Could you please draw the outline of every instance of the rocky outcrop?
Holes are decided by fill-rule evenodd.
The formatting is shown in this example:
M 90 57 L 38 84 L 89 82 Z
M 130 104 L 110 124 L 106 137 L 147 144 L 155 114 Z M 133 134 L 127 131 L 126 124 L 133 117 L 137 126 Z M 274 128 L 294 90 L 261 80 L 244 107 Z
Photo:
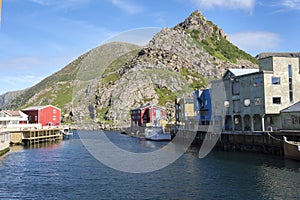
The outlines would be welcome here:
M 136 54 L 134 58 L 126 62 L 123 67 L 122 65 L 117 72 L 121 79 L 109 85 L 105 84 L 100 81 L 98 89 L 96 93 L 96 110 L 98 110 L 98 119 L 106 120 L 115 125 L 125 126 L 130 124 L 130 116 L 129 118 L 130 109 L 148 104 L 161 104 L 160 97 L 156 88 L 161 88 L 177 96 L 190 96 L 195 88 L 190 83 L 202 81 L 199 75 L 209 79 L 216 79 L 222 77 L 227 68 L 257 68 L 257 65 L 247 60 L 237 60 L 236 64 L 225 60 L 221 60 L 208 53 L 201 45 L 200 41 L 206 38 L 215 35 L 219 38 L 229 39 L 222 29 L 220 29 L 210 21 L 207 21 L 200 11 L 196 11 L 181 23 L 172 28 L 164 28 L 152 38 L 150 42 Z M 174 118 L 174 99 L 169 99 L 161 105 L 166 108 L 169 119 Z M 197 32 L 199 37 L 195 40 L 193 32 Z
M 216 54 L 212 51 L 208 51 L 206 44 L 210 42 L 218 48 L 218 44 L 229 45 L 229 49 L 239 50 L 238 54 L 241 50 L 229 43 L 229 39 L 223 30 L 205 18 L 200 11 L 196 11 L 182 22 L 172 28 L 164 28 L 152 38 L 150 42 L 143 48 L 127 43 L 109 43 L 95 48 L 84 54 L 61 70 L 45 79 L 22 95 L 18 96 L 20 101 L 15 99 L 19 107 L 31 104 L 53 104 L 61 108 L 63 113 L 63 120 L 77 124 L 83 129 L 121 127 L 130 125 L 130 109 L 150 103 L 161 106 L 166 108 L 169 119 L 174 118 L 174 98 L 179 97 L 189 97 L 196 88 L 206 88 L 208 79 L 218 79 L 224 74 L 227 68 L 257 68 L 256 64 L 244 59 L 235 59 L 232 63 L 229 58 L 222 54 L 226 48 Z
M 5 109 L 11 107 L 11 103 L 13 99 L 14 99 L 18 96 L 24 93 L 27 90 L 21 90 L 19 91 L 7 92 L 7 93 L 0 95 L 0 109 Z

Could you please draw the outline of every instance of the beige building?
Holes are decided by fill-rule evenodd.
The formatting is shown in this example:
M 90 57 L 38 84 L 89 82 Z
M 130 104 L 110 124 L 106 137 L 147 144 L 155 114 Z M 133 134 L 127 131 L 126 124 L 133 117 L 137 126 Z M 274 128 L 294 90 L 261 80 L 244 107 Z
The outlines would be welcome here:
M 176 99 L 175 100 L 175 119 L 177 124 L 180 125 L 185 125 L 187 121 L 188 122 L 192 122 L 194 119 L 194 103 L 193 99 L 185 98 L 178 98 Z
M 282 129 L 281 111 L 294 104 L 300 101 L 300 89 L 296 89 L 300 87 L 300 80 L 299 57 L 294 57 L 289 54 L 282 54 L 279 56 L 271 56 L 259 59 L 259 69 L 229 69 L 224 75 L 222 80 L 212 82 L 212 98 L 213 116 L 222 117 L 225 130 L 248 131 L 256 131 L 275 130 Z

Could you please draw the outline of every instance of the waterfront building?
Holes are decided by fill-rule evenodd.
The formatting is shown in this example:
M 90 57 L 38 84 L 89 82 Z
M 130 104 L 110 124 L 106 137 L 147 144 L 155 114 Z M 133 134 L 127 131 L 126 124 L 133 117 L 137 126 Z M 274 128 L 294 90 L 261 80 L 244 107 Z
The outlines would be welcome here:
M 175 116 L 176 124 L 179 125 L 185 125 L 194 121 L 194 100 L 190 98 L 178 98 L 176 99 L 175 100 Z
M 194 101 L 194 121 L 198 123 L 200 125 L 209 125 L 211 121 L 212 113 L 211 95 L 209 94 L 211 93 L 210 89 L 207 89 L 203 90 L 197 90 L 193 93 Z
M 287 108 L 282 110 L 280 113 L 282 123 L 282 127 L 281 128 L 285 130 L 290 130 L 288 129 L 295 130 L 300 130 L 300 102 L 298 102 Z
M 223 129 L 227 130 L 242 131 L 255 131 L 278 130 L 283 128 L 283 124 L 281 114 L 285 113 L 285 109 L 294 104 L 300 101 L 300 90 L 297 89 L 300 85 L 299 57 L 293 56 L 293 54 L 285 54 L 275 55 L 276 54 L 261 58 L 259 60 L 259 69 L 229 69 L 224 75 L 222 80 L 214 81 L 212 83 L 212 94 L 213 116 L 223 117 L 224 123 Z
M 29 123 L 34 124 L 40 124 L 43 126 L 60 126 L 61 114 L 61 109 L 51 105 L 48 105 L 44 106 L 35 106 L 24 109 L 21 111 L 23 112 L 29 116 Z
M 0 126 L 3 127 L 9 127 L 21 124 L 27 124 L 28 122 L 28 115 L 27 115 L 21 111 L 3 110 L 1 111 L 0 112 Z
M 1 128 L 0 131 L 0 156 L 4 155 L 6 153 L 10 150 L 10 140 L 11 136 L 10 132 L 5 131 L 1 131 Z
M 151 123 L 151 125 L 155 126 L 159 126 L 161 121 L 165 116 L 165 109 L 154 105 L 149 105 L 151 104 L 148 105 L 139 107 L 131 110 L 131 126 L 146 126 L 146 124 Z

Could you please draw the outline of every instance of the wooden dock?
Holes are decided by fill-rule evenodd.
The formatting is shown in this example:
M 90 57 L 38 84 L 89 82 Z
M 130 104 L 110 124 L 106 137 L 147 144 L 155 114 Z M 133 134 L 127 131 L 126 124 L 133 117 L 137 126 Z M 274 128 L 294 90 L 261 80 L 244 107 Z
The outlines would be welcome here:
M 53 141 L 62 139 L 62 135 L 61 128 L 51 128 L 47 129 L 43 128 L 45 129 L 31 130 L 23 130 L 23 139 L 22 141 L 26 144 L 36 143 L 48 141 Z
M 62 131 L 62 127 L 58 126 L 29 126 L 19 128 L 21 127 L 6 130 L 10 132 L 11 136 L 11 143 L 14 144 L 29 144 L 49 141 L 53 141 L 62 139 L 63 136 Z

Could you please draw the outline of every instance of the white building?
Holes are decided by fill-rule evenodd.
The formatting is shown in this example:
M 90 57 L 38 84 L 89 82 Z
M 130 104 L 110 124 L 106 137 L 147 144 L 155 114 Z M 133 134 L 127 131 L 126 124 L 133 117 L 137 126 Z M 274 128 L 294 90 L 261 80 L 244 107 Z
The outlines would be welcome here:
M 27 115 L 21 111 L 1 110 L 3 111 L 0 111 L 0 126 L 3 127 L 7 127 L 22 124 L 27 124 L 28 122 L 28 115 Z

